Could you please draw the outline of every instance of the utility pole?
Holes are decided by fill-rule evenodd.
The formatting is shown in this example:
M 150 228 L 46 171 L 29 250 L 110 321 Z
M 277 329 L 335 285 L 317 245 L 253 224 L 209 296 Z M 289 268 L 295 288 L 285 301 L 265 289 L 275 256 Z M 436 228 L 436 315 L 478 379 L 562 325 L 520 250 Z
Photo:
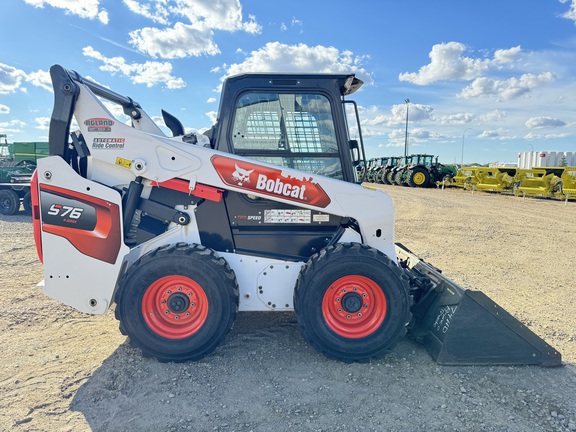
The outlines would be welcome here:
M 406 118 L 405 137 L 405 149 L 404 156 L 407 157 L 408 149 L 408 123 L 409 109 L 410 99 L 406 98 L 408 99 L 405 99 L 406 107 Z

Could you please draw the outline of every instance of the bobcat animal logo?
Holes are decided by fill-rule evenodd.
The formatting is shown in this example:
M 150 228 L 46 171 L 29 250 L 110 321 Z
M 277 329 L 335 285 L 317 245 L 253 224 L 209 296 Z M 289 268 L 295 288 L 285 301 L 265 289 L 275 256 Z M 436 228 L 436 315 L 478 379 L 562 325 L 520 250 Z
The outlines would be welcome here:
M 254 170 L 255 169 L 249 170 L 244 169 L 240 168 L 236 163 L 235 165 L 235 170 L 232 174 L 232 179 L 236 182 L 238 186 L 243 186 L 244 183 L 250 183 L 251 181 L 250 179 L 250 175 Z

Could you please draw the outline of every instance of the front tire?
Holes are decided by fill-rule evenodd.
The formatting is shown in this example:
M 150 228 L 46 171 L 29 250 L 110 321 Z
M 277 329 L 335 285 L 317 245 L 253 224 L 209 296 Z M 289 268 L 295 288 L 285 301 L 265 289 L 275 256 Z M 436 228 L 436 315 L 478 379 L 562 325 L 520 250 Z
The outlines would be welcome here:
M 116 295 L 116 317 L 120 322 L 120 331 L 129 337 L 130 344 L 142 350 L 144 356 L 153 357 L 163 362 L 173 361 L 178 362 L 200 359 L 213 351 L 231 329 L 238 310 L 238 286 L 235 275 L 225 260 L 217 255 L 215 251 L 200 245 L 191 245 L 181 243 L 157 249 L 145 255 L 130 267 L 122 279 Z
M 364 362 L 381 357 L 391 350 L 397 342 L 406 332 L 406 326 L 410 319 L 410 297 L 408 290 L 407 278 L 396 264 L 381 252 L 373 248 L 356 243 L 346 243 L 327 247 L 311 258 L 301 271 L 295 288 L 294 301 L 295 312 L 304 338 L 317 350 L 330 358 L 348 362 Z
M 10 189 L 0 189 L 0 213 L 4 215 L 12 215 L 16 214 L 19 210 L 20 206 L 20 199 L 17 193 Z

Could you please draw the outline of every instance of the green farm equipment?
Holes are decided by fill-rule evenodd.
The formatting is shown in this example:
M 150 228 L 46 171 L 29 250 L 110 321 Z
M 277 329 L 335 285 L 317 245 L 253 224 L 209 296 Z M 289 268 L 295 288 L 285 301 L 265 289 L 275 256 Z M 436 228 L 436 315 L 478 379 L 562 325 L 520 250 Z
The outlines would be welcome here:
M 438 162 L 438 156 L 426 154 L 413 155 L 412 163 L 405 172 L 405 183 L 412 187 L 428 187 L 434 184 L 438 181 L 453 177 L 456 173 L 456 168 L 452 165 L 444 165 Z
M 456 168 L 452 165 L 444 165 L 438 162 L 438 157 L 430 154 L 413 154 L 405 158 L 392 170 L 393 174 L 390 175 L 390 179 L 394 184 L 415 187 L 428 187 L 435 184 L 439 181 L 451 179 L 456 173 Z
M 386 165 L 382 167 L 379 173 L 379 182 L 381 183 L 390 185 L 393 184 L 392 178 L 391 176 L 394 169 L 400 162 L 403 157 L 395 156 L 393 157 L 389 157 Z
M 5 134 L 0 134 L 0 140 L 4 139 L 0 146 L 0 214 L 9 215 L 13 215 L 19 211 L 21 200 L 23 203 L 24 209 L 27 213 L 31 213 L 30 181 L 33 173 L 36 167 L 36 162 L 39 157 L 47 156 L 49 152 L 48 143 L 26 142 L 7 143 L 7 138 Z

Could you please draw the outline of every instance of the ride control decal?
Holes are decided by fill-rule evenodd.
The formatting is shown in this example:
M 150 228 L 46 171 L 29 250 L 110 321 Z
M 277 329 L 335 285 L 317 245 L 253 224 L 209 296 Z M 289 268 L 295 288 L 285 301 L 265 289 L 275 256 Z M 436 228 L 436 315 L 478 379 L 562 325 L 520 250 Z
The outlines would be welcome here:
M 125 138 L 94 138 L 92 145 L 92 149 L 104 149 L 123 150 L 125 146 Z
M 84 125 L 88 127 L 88 132 L 111 132 L 111 128 L 115 123 L 113 120 L 105 118 L 91 118 L 84 121 Z
M 227 185 L 284 199 L 324 208 L 330 204 L 331 200 L 319 184 L 306 177 L 299 178 L 285 175 L 281 170 L 246 162 L 242 162 L 223 156 L 215 155 L 210 159 L 213 165 L 221 179 Z

